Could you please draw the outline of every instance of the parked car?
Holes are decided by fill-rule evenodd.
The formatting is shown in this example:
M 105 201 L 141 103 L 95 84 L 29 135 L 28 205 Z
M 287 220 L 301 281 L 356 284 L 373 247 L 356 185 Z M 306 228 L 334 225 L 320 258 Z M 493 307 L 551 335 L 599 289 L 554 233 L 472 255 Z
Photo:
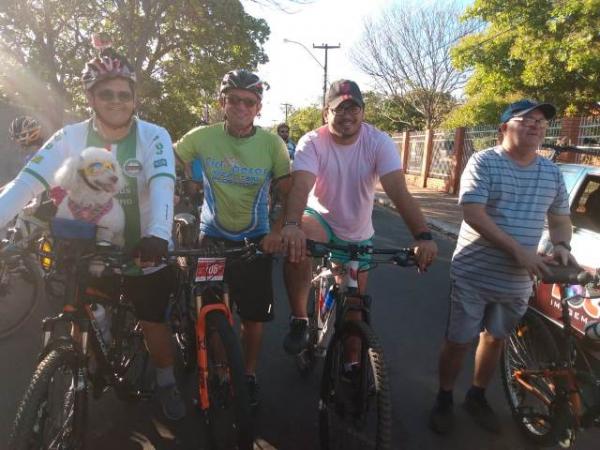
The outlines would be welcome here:
M 572 253 L 582 267 L 593 272 L 600 268 L 600 167 L 580 164 L 559 164 L 569 195 L 569 201 L 573 226 L 573 236 L 571 241 Z M 588 296 L 585 290 L 577 286 L 572 286 L 572 294 L 580 297 L 570 303 L 572 322 L 573 327 L 583 335 L 586 325 L 600 320 L 600 299 L 595 296 Z M 538 284 L 533 297 L 530 302 L 531 307 L 556 324 L 561 325 L 559 297 L 556 285 Z M 541 252 L 547 253 L 552 249 L 547 230 L 543 234 L 539 248 Z

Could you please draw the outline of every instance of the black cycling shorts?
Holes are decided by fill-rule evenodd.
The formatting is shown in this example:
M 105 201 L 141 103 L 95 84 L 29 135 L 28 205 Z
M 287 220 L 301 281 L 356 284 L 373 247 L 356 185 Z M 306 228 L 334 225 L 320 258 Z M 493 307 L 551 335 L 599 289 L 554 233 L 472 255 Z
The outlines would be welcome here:
M 173 267 L 167 266 L 157 271 L 143 276 L 128 276 L 124 277 L 123 286 L 123 294 L 134 306 L 137 319 L 145 321 L 159 323 L 164 323 L 166 319 L 166 311 L 170 297 L 175 287 L 175 276 Z
M 265 322 L 273 320 L 274 316 L 273 305 L 274 300 L 272 282 L 272 257 L 268 255 L 262 255 L 249 261 L 236 258 L 228 259 L 225 270 L 224 279 L 229 288 L 230 301 L 234 304 L 239 315 L 243 320 L 258 322 Z M 243 245 L 243 241 L 233 241 L 216 238 L 201 234 L 200 239 L 200 246 L 204 247 L 213 243 L 222 243 L 227 247 L 238 247 Z M 251 241 L 257 243 L 261 241 L 262 237 L 251 239 Z

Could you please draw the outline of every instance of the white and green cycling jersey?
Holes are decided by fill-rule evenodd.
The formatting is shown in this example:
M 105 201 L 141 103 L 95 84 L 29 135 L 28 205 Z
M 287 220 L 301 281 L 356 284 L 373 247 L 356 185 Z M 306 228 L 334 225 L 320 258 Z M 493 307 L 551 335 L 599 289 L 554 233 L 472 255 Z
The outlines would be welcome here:
M 45 190 L 56 186 L 55 174 L 68 157 L 78 157 L 84 149 L 91 146 L 105 148 L 115 155 L 120 165 L 126 181 L 124 188 L 117 197 L 125 212 L 125 249 L 131 249 L 142 237 L 151 235 L 170 241 L 171 237 L 173 213 L 173 195 L 175 175 L 173 147 L 171 139 L 167 131 L 163 128 L 136 118 L 128 135 L 118 142 L 106 143 L 95 130 L 91 119 L 65 127 L 57 132 L 30 160 L 17 177 L 0 196 L 0 225 L 14 217 L 31 198 Z

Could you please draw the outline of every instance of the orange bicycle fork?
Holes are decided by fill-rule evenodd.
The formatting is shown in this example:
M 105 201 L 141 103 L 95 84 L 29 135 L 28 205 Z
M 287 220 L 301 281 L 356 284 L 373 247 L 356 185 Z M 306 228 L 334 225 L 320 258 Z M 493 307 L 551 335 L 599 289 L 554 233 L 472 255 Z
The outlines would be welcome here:
M 219 311 L 223 313 L 232 327 L 233 325 L 233 318 L 229 306 L 229 296 L 226 290 L 223 294 L 223 301 L 218 303 L 214 303 L 203 305 L 202 299 L 202 295 L 195 295 L 195 304 L 197 321 L 196 326 L 198 373 L 198 379 L 199 389 L 198 396 L 200 410 L 207 411 L 210 405 L 208 390 L 208 362 L 206 332 L 206 316 L 213 311 Z

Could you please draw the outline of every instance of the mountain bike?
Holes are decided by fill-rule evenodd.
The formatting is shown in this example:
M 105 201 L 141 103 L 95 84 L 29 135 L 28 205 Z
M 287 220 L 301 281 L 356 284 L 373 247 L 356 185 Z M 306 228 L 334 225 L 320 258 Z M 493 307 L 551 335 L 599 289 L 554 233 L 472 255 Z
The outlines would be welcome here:
M 584 301 L 600 297 L 600 278 L 576 267 L 551 267 L 552 275 L 543 278 L 542 283 L 556 283 L 556 298 L 551 300 L 560 312 L 560 320 L 555 320 L 530 307 L 514 331 L 506 341 L 501 362 L 502 368 L 501 372 L 505 393 L 514 419 L 522 432 L 539 446 L 553 446 L 557 444 L 564 448 L 572 447 L 578 431 L 591 427 L 600 427 L 600 361 L 597 354 L 600 342 L 600 322 L 588 322 L 586 336 L 572 326 L 572 315 L 579 315 L 574 306 L 580 306 Z
M 314 292 L 309 309 L 309 346 L 298 358 L 298 366 L 302 373 L 311 370 L 318 357 L 325 356 L 320 392 L 319 409 L 319 424 L 321 448 L 325 450 L 340 449 L 372 449 L 383 450 L 391 448 L 391 396 L 382 348 L 374 331 L 370 325 L 371 296 L 359 294 L 358 285 L 358 271 L 374 269 L 378 264 L 389 263 L 406 267 L 415 265 L 413 250 L 408 248 L 377 249 L 370 246 L 325 244 L 307 240 L 307 249 L 313 257 L 322 259 L 314 273 L 313 282 Z M 354 346 L 360 354 L 357 365 L 348 371 L 345 355 L 350 340 L 354 340 Z M 334 267 L 331 262 L 331 251 L 341 251 L 348 254 L 350 260 L 341 267 Z M 367 269 L 359 269 L 361 255 L 391 255 L 386 259 L 371 260 Z M 362 320 L 348 318 L 349 313 L 360 313 Z M 336 276 L 343 278 L 341 284 L 336 282 Z
M 0 339 L 10 336 L 24 324 L 34 311 L 43 290 L 43 274 L 37 254 L 42 241 L 47 244 L 43 237 L 47 230 L 47 224 L 39 219 L 32 215 L 19 214 L 11 227 L 8 228 L 5 239 L 0 242 Z
M 149 362 L 140 325 L 133 313 L 133 307 L 122 294 L 115 297 L 90 287 L 90 265 L 103 265 L 110 274 L 124 271 L 129 257 L 108 247 L 99 247 L 96 242 L 96 225 L 74 220 L 53 219 L 50 224 L 54 246 L 51 253 L 43 256 L 52 259 L 52 268 L 47 277 L 47 288 L 50 294 L 61 295 L 64 305 L 61 313 L 43 320 L 43 345 L 37 368 L 18 408 L 9 442 L 9 449 L 78 449 L 84 447 L 89 387 L 95 398 L 100 397 L 107 387 L 112 387 L 119 398 L 126 400 L 151 397 L 152 392 L 146 388 L 146 372 Z M 110 313 L 112 325 L 110 332 L 101 328 L 95 315 L 98 305 Z M 116 289 L 120 293 L 120 282 Z M 119 282 L 123 277 L 117 276 Z
M 197 397 L 195 403 L 205 418 L 208 427 L 211 444 L 213 449 L 252 449 L 253 441 L 252 418 L 245 378 L 244 365 L 239 340 L 234 331 L 227 284 L 223 281 L 227 262 L 234 258 L 249 258 L 259 253 L 253 243 L 240 246 L 227 248 L 219 246 L 198 249 L 186 249 L 170 252 L 169 255 L 185 261 L 188 274 L 189 289 L 192 307 L 193 332 L 188 326 L 178 327 L 182 351 L 189 356 L 195 351 L 195 356 L 188 359 L 190 370 L 194 361 L 197 365 L 198 387 Z M 196 335 L 194 340 L 190 335 L 191 331 Z M 179 318 L 177 323 L 184 323 Z

